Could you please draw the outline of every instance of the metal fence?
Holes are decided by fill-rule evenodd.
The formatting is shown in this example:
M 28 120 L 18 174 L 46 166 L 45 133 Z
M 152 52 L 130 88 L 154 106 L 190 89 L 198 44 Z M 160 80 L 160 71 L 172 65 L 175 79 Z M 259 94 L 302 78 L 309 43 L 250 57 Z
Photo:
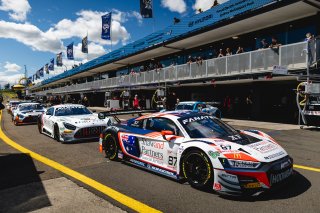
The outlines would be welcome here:
M 289 68 L 287 70 L 306 69 L 308 58 L 307 54 L 308 42 L 302 42 L 282 46 L 276 49 L 263 49 L 245 53 L 206 60 L 200 63 L 194 63 L 175 66 L 170 66 L 165 68 L 149 71 L 126 75 L 118 77 L 101 80 L 79 84 L 38 92 L 35 94 L 42 95 L 49 93 L 58 93 L 77 92 L 94 90 L 109 89 L 120 87 L 128 87 L 138 85 L 144 85 L 152 83 L 174 82 L 175 81 L 192 80 L 212 77 L 240 75 L 244 74 L 270 72 L 276 64 L 282 66 Z

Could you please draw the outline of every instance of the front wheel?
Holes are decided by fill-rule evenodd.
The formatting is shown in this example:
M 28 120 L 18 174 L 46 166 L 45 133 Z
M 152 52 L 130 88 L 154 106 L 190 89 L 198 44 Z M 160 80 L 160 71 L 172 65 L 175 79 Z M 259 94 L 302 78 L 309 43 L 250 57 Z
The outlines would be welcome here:
M 58 126 L 57 123 L 54 127 L 54 139 L 59 142 L 61 142 L 60 135 L 60 131 Z
M 213 185 L 213 169 L 209 159 L 207 155 L 203 152 L 199 150 L 191 150 L 183 157 L 182 162 L 182 170 L 185 177 L 191 186 L 198 189 L 205 189 Z
M 37 124 L 39 133 L 42 134 L 42 126 L 41 115 L 38 119 L 38 123 Z
M 105 154 L 107 158 L 114 161 L 118 160 L 118 156 L 119 146 L 117 139 L 116 139 L 117 137 L 110 133 L 106 133 L 105 140 Z

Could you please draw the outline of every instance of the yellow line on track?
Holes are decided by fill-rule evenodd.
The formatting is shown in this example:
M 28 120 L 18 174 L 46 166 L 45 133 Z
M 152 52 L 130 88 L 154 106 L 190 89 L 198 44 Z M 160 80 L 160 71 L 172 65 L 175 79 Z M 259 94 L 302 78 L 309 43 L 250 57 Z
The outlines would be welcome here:
M 309 167 L 305 166 L 299 165 L 294 164 L 294 168 L 302 169 L 316 172 L 320 172 L 320 168 Z
M 6 136 L 2 130 L 1 123 L 0 125 L 0 138 L 7 144 L 20 151 L 20 152 L 29 154 L 33 158 L 69 176 L 74 178 L 99 191 L 113 199 L 137 212 L 149 212 L 147 213 L 156 212 L 160 212 L 160 211 L 140 202 L 113 189 L 94 180 L 86 176 L 67 167 L 54 161 L 36 153 L 18 144 Z M 0 124 L 2 118 L 2 111 L 0 110 Z

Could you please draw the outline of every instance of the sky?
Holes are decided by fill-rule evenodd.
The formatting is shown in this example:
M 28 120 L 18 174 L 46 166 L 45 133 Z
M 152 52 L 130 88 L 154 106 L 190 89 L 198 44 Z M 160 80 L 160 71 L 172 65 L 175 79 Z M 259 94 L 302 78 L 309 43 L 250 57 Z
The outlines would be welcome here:
M 64 67 L 55 67 L 55 71 L 45 76 L 41 80 L 49 78 L 64 71 L 67 67 L 69 69 L 75 64 L 83 63 L 105 54 L 122 46 L 144 37 L 156 30 L 160 30 L 172 24 L 174 17 L 181 18 L 195 14 L 197 9 L 207 10 L 211 7 L 213 0 L 153 0 L 154 19 L 143 19 L 140 14 L 140 0 L 0 0 L 0 85 L 3 87 L 6 83 L 15 84 L 24 76 L 25 68 L 28 70 L 28 77 L 32 75 L 47 63 L 58 53 L 63 52 L 65 56 L 66 46 L 74 41 L 74 51 L 75 61 L 63 58 Z M 112 50 L 110 41 L 101 39 L 101 16 L 112 11 Z M 81 39 L 88 34 L 89 47 L 89 55 L 81 53 Z M 220 4 L 228 0 L 218 0 Z

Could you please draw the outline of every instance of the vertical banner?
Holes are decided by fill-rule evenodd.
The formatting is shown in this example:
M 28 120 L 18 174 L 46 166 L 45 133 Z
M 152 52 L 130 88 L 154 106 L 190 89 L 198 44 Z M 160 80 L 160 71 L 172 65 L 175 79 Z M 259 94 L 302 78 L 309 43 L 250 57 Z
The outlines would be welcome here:
M 33 77 L 32 79 L 33 83 L 36 79 L 36 74 L 35 74 L 31 77 Z
M 62 52 L 61 52 L 57 54 L 56 57 L 56 65 L 61 67 L 63 65 L 62 60 Z
M 48 69 L 51 71 L 54 71 L 54 59 L 53 57 L 50 61 Z
M 44 77 L 44 68 L 42 67 L 39 71 L 39 75 L 40 77 Z
M 88 36 L 87 36 L 83 38 L 82 41 L 82 52 L 84 53 L 88 53 Z
M 140 0 L 140 12 L 142 17 L 145 18 L 152 18 L 153 16 L 153 10 L 152 6 L 153 4 L 152 0 Z
M 70 60 L 74 60 L 73 51 L 73 45 L 74 43 L 73 42 L 67 46 L 67 58 Z
M 40 79 L 40 71 L 39 69 L 36 73 L 36 80 L 39 79 Z
M 47 75 L 48 73 L 49 75 L 49 69 L 48 64 L 49 63 L 45 64 L 44 69 Z
M 28 80 L 27 85 L 28 85 L 32 84 L 33 78 L 31 75 L 29 78 L 28 76 Z
M 107 40 L 111 40 L 111 22 L 112 14 L 111 12 L 107 14 L 102 16 L 102 31 L 101 38 Z

